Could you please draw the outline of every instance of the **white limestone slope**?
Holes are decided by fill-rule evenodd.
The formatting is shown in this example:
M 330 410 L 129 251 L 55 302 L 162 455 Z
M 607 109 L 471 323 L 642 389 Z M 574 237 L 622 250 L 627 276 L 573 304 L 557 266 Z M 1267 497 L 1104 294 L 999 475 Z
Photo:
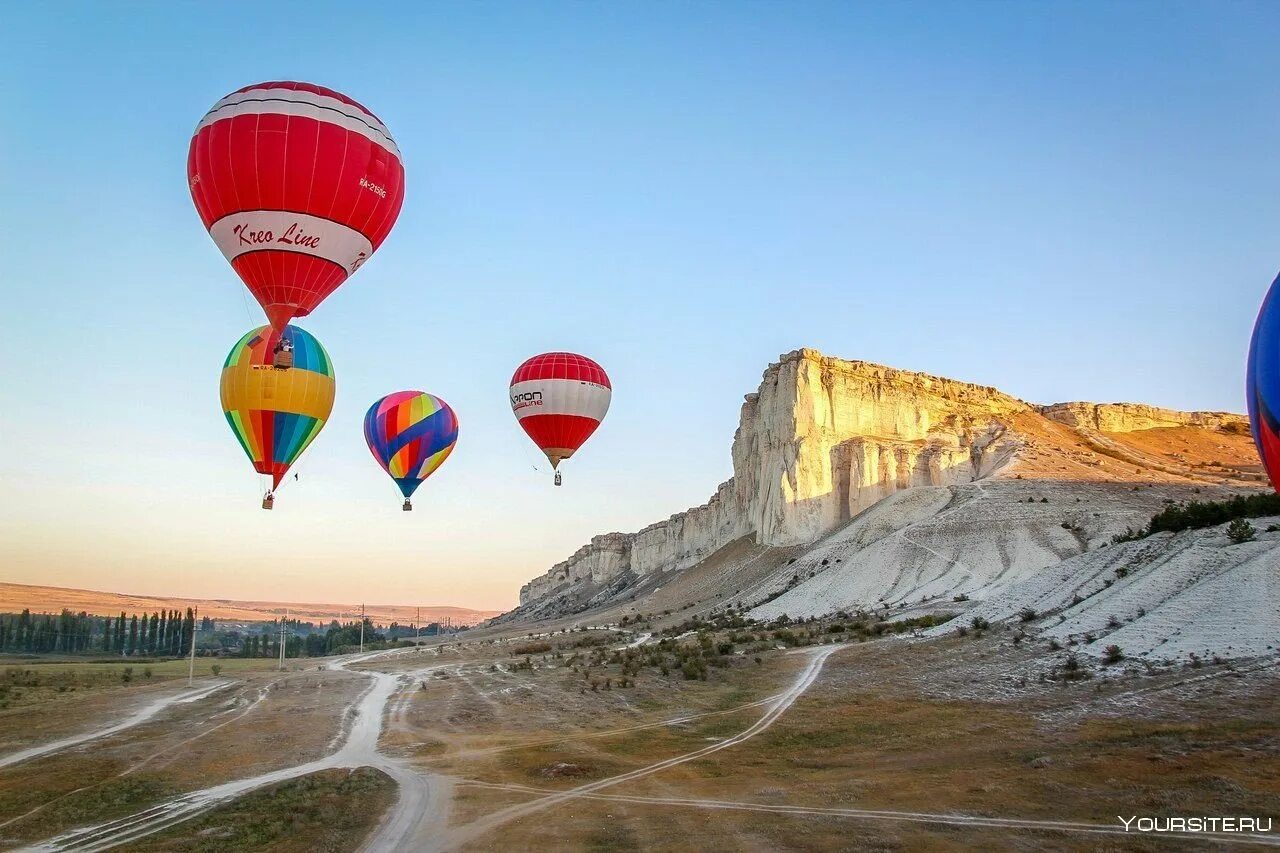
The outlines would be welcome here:
M 884 500 L 814 546 L 793 563 L 794 576 L 778 580 L 793 585 L 787 591 L 749 611 L 752 618 L 773 619 L 785 614 L 795 619 L 841 611 L 868 610 L 924 604 L 951 604 L 958 595 L 976 600 L 987 597 L 1103 542 L 1129 526 L 1141 526 L 1161 505 L 1169 491 L 1154 488 L 1137 491 L 1118 485 L 1006 480 L 962 486 L 912 489 Z
M 1130 657 L 1185 659 L 1189 656 L 1236 658 L 1273 654 L 1280 650 L 1280 532 L 1264 532 L 1276 519 L 1254 519 L 1257 540 L 1233 545 L 1225 535 L 1225 526 L 1154 536 L 1085 553 L 1036 573 L 976 606 L 965 618 L 982 617 L 991 622 L 1021 620 L 1021 612 L 1029 609 L 1037 615 L 1027 627 L 1033 633 L 1062 642 L 1078 641 L 1083 652 L 1100 656 L 1107 645 L 1116 644 Z

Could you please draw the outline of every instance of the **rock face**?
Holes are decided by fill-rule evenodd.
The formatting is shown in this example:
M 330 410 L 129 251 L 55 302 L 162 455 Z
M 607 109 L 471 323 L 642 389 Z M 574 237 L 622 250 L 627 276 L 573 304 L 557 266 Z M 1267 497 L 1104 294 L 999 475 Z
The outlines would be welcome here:
M 1247 416 L 1223 412 L 1185 412 L 1131 403 L 1098 404 L 1085 402 L 1067 402 L 1041 407 L 1040 412 L 1049 418 L 1072 427 L 1081 427 L 1101 432 L 1122 433 L 1152 429 L 1191 426 L 1246 432 L 1249 426 Z
M 1008 436 L 1006 424 L 1017 413 L 1029 411 L 1027 404 L 991 388 L 861 362 L 827 358 L 810 349 L 788 353 L 766 371 L 758 393 L 746 397 L 733 447 L 735 501 L 745 516 L 745 530 L 766 546 L 810 543 L 864 509 L 896 491 L 917 486 L 940 486 L 967 482 L 991 473 L 1007 461 L 1017 443 Z
M 733 444 L 734 478 L 722 484 L 708 502 L 633 533 L 598 536 L 568 559 L 521 588 L 522 605 L 584 580 L 600 587 L 629 572 L 638 577 L 687 568 L 733 540 L 751 533 L 761 545 L 787 545 L 811 542 L 884 497 L 911 486 L 960 484 L 991 473 L 1007 460 L 1016 444 L 1001 419 L 1031 407 L 994 389 L 862 362 L 833 359 L 807 349 L 788 353 L 765 371 L 759 390 L 745 398 Z
M 1068 403 L 1036 407 L 992 388 L 874 364 L 826 357 L 812 349 L 788 352 L 765 371 L 758 391 L 745 397 L 732 447 L 734 477 L 720 486 L 708 502 L 633 533 L 598 536 L 572 556 L 521 588 L 521 607 L 573 590 L 592 592 L 688 568 L 745 535 L 761 546 L 795 546 L 813 543 L 887 497 L 911 488 L 958 486 L 1015 469 L 1037 477 L 1049 471 L 1068 479 L 1105 479 L 1105 466 L 1118 464 L 1109 457 L 1085 461 L 1080 451 L 1063 449 L 1089 431 L 1116 433 L 1166 426 L 1199 426 L 1214 429 L 1238 429 L 1244 417 L 1222 413 L 1185 413 L 1132 404 Z M 1023 467 L 1018 453 L 1031 447 Z

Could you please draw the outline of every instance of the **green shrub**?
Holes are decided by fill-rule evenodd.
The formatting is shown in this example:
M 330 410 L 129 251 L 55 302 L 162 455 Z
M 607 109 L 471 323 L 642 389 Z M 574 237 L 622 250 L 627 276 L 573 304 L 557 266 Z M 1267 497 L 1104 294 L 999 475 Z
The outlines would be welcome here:
M 1228 525 L 1227 532 L 1227 536 L 1233 544 L 1238 544 L 1254 540 L 1256 534 L 1256 530 L 1253 525 L 1241 518 L 1236 518 Z
M 1280 493 L 1268 492 L 1258 494 L 1237 496 L 1223 501 L 1194 501 L 1184 504 L 1175 504 L 1168 506 L 1155 515 L 1148 526 L 1145 536 L 1158 532 L 1177 532 L 1182 530 L 1206 528 L 1237 519 L 1280 514 Z
M 705 664 L 699 659 L 691 659 L 686 660 L 681 669 L 683 675 L 686 680 L 706 679 L 706 671 Z
M 1143 529 L 1135 530 L 1131 527 L 1127 527 L 1124 533 L 1113 535 L 1111 540 L 1111 544 L 1119 544 L 1124 542 L 1133 541 L 1143 538 L 1150 534 L 1147 529 Z

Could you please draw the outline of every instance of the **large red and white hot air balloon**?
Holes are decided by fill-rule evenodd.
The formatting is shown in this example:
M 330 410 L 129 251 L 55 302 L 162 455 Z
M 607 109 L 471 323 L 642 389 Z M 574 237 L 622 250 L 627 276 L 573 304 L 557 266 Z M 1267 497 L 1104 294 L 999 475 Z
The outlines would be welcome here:
M 554 468 L 574 454 L 598 428 L 609 408 L 612 390 L 609 378 L 603 368 L 590 358 L 569 352 L 549 352 L 527 359 L 515 372 L 510 383 L 509 396 L 513 411 L 523 429 L 548 458 Z M 560 475 L 557 470 L 556 485 L 560 484 Z
M 400 153 L 384 124 L 367 108 L 339 92 L 309 83 L 278 81 L 248 86 L 219 100 L 198 124 L 189 147 L 188 180 L 195 207 L 213 239 L 262 306 L 272 326 L 282 330 L 290 319 L 307 315 L 350 276 L 379 248 L 397 219 L 403 202 L 404 174 Z

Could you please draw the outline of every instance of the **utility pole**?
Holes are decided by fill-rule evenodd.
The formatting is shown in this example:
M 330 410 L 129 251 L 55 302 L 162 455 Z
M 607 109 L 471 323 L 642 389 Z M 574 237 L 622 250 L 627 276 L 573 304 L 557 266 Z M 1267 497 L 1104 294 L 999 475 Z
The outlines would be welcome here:
M 360 641 L 359 650 L 363 654 L 364 621 L 365 623 L 365 607 L 363 603 L 361 607 L 360 636 Z
M 286 608 L 285 618 L 281 621 L 280 641 L 279 669 L 283 672 L 286 647 L 286 634 L 285 634 L 288 616 L 288 608 Z
M 419 606 L 417 609 L 415 646 L 416 646 L 420 649 L 421 625 L 421 609 Z
M 198 606 L 193 610 L 192 633 L 190 652 L 188 686 L 191 687 L 193 682 L 195 647 L 195 641 L 198 622 Z

